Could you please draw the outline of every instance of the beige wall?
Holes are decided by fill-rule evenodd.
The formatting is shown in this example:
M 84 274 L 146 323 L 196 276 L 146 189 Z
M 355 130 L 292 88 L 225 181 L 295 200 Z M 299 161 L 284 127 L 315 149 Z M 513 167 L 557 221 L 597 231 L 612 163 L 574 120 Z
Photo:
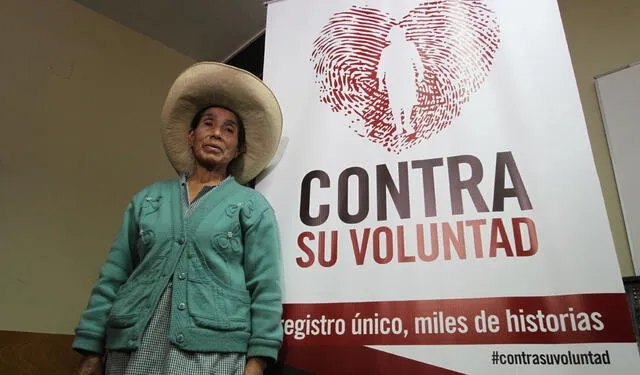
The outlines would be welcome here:
M 180 71 L 193 61 L 144 36 L 124 27 L 69 0 L 1 0 L 0 5 L 0 45 L 3 49 L 0 63 L 0 330 L 71 333 L 87 300 L 87 296 L 120 223 L 125 206 L 134 192 L 155 180 L 174 176 L 161 147 L 158 129 L 159 112 L 169 86 Z
M 604 73 L 636 61 L 640 61 L 640 0 L 558 0 L 582 103 L 597 170 L 599 177 L 621 269 L 623 276 L 630 276 L 634 274 L 629 247 L 603 125 L 594 86 L 594 76 Z

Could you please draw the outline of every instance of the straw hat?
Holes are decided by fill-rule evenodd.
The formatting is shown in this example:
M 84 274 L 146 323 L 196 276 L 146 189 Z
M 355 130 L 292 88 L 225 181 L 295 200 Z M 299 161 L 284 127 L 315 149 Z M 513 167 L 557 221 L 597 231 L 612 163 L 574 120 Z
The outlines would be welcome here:
M 282 130 L 282 115 L 280 107 L 273 93 L 259 78 L 244 70 L 221 63 L 211 62 L 201 62 L 190 67 L 179 76 L 170 89 L 161 114 L 161 130 L 163 146 L 168 157 L 175 170 L 180 174 L 188 174 L 192 172 L 196 162 L 187 138 L 191 122 L 199 110 L 212 105 L 228 108 L 238 115 L 245 128 L 247 151 L 236 158 L 230 165 L 230 172 L 240 184 L 244 184 L 256 177 L 270 162 L 276 153 Z

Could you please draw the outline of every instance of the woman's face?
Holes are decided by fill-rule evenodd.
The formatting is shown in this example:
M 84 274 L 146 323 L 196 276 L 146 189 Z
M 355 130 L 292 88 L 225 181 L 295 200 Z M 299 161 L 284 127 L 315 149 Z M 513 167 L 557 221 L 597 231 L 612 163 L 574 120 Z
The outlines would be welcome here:
M 238 136 L 240 124 L 234 113 L 226 109 L 218 107 L 211 107 L 204 112 L 195 129 L 189 132 L 188 138 L 193 150 L 194 156 L 198 164 L 208 169 L 226 169 L 230 162 L 245 150 L 238 148 Z

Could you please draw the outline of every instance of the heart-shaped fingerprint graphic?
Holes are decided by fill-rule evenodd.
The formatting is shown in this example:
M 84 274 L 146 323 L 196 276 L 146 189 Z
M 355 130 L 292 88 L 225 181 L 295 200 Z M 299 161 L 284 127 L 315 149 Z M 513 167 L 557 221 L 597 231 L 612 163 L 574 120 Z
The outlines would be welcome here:
M 344 114 L 349 119 L 349 125 L 358 135 L 383 146 L 386 150 L 397 153 L 412 147 L 448 126 L 460 113 L 462 106 L 481 85 L 489 72 L 500 42 L 498 21 L 494 13 L 482 0 L 438 0 L 421 3 L 398 21 L 387 13 L 373 8 L 354 6 L 346 11 L 334 14 L 314 42 L 314 50 L 311 58 L 319 87 L 321 101 L 328 104 L 333 111 Z

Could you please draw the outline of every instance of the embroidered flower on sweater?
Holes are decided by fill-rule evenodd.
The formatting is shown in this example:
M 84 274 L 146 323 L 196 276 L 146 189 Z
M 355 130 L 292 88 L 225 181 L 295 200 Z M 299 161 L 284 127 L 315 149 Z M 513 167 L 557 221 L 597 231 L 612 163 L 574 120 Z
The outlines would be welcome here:
M 154 243 L 155 239 L 155 232 L 152 230 L 148 228 L 144 228 L 139 230 L 139 237 L 142 243 L 148 247 L 149 247 Z
M 255 204 L 253 200 L 247 200 L 247 201 L 235 203 L 230 205 L 226 208 L 225 213 L 230 217 L 234 217 L 239 210 L 241 210 L 241 213 L 244 218 L 248 219 L 252 217 L 255 210 Z
M 239 226 L 235 226 L 231 231 L 222 232 L 212 235 L 212 245 L 216 248 L 226 250 L 230 248 L 235 253 L 239 253 L 242 248 L 241 240 L 242 241 L 241 231 Z
M 255 204 L 253 200 L 248 200 L 244 203 L 242 211 L 242 215 L 244 218 L 248 219 L 252 217 L 255 211 Z
M 237 203 L 239 204 L 232 204 L 227 207 L 225 211 L 225 212 L 227 216 L 232 217 L 237 213 L 240 208 L 241 203 Z
M 141 210 L 142 215 L 147 215 L 157 211 L 160 207 L 161 202 L 162 198 L 161 196 L 154 197 L 147 195 L 144 199 Z

